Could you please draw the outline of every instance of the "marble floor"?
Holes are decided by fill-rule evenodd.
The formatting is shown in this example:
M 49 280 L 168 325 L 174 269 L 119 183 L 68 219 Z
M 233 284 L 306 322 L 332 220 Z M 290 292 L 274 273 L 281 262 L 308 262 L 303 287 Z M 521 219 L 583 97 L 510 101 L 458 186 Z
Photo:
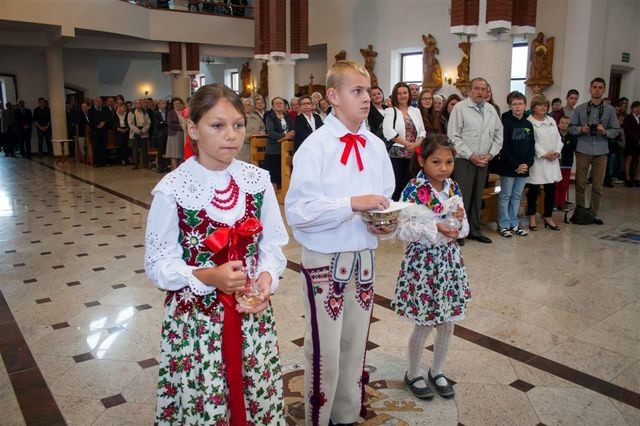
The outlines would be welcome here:
M 474 296 L 465 320 L 457 326 L 444 371 L 457 383 L 455 399 L 422 402 L 409 395 L 401 382 L 406 366 L 406 342 L 412 326 L 396 317 L 390 305 L 403 248 L 401 243 L 382 242 L 377 258 L 377 292 L 367 360 L 372 379 L 367 387 L 368 411 L 361 425 L 530 425 L 549 424 L 640 425 L 640 189 L 619 187 L 604 190 L 603 226 L 562 225 L 560 233 L 542 229 L 524 238 L 501 239 L 491 227 L 485 231 L 495 242 L 489 246 L 470 241 L 462 248 Z M 153 423 L 163 295 L 146 279 L 143 269 L 144 230 L 151 189 L 161 176 L 156 173 L 117 166 L 95 169 L 71 162 L 57 166 L 51 159 L 0 158 L 0 388 L 1 424 L 140 425 Z M 299 247 L 293 240 L 285 249 L 289 263 L 277 294 L 273 296 L 285 379 L 288 425 L 301 424 L 303 332 L 298 275 Z M 432 359 L 431 337 L 423 357 L 425 371 Z

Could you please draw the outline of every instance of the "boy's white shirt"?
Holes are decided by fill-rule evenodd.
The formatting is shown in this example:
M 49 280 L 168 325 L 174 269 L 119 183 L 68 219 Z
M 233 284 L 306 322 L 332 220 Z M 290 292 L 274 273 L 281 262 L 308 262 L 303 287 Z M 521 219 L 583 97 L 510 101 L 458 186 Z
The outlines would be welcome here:
M 351 132 L 331 113 L 324 121 L 324 125 L 309 136 L 294 155 L 292 176 L 285 200 L 285 213 L 295 239 L 307 249 L 325 254 L 348 251 L 357 251 L 377 248 L 378 238 L 369 232 L 366 225 L 357 213 L 352 211 L 350 198 L 354 196 L 376 194 L 390 198 L 394 190 L 395 182 L 392 166 L 384 143 L 367 129 L 363 121 L 357 133 L 366 138 L 366 147 L 357 144 L 365 170 L 358 170 L 355 152 L 352 150 L 345 166 L 340 161 L 345 145 L 339 138 Z
M 193 156 L 162 179 L 151 192 L 154 196 L 147 220 L 145 255 L 145 269 L 148 277 L 162 290 L 175 291 L 189 286 L 195 294 L 202 295 L 213 293 L 216 287 L 205 285 L 193 275 L 193 271 L 203 266 L 188 266 L 182 257 L 183 249 L 179 242 L 179 234 L 177 204 L 189 210 L 198 210 L 205 209 L 209 217 L 231 226 L 245 214 L 245 194 L 264 192 L 260 221 L 263 227 L 258 246 L 258 273 L 269 272 L 272 278 L 271 291 L 274 292 L 278 286 L 280 274 L 284 271 L 287 262 L 281 248 L 288 243 L 288 236 L 280 212 L 277 200 L 267 172 L 252 165 L 235 159 L 225 171 L 211 171 L 200 165 Z M 215 189 L 224 190 L 228 185 L 232 175 L 241 190 L 237 204 L 230 210 L 217 209 L 211 203 Z

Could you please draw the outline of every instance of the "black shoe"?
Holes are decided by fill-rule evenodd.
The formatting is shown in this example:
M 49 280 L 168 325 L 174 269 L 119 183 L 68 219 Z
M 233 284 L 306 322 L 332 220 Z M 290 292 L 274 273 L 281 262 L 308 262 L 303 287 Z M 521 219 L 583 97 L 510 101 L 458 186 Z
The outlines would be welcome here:
M 425 381 L 423 376 L 419 376 L 411 380 L 408 379 L 408 373 L 405 373 L 404 381 L 409 390 L 415 395 L 418 399 L 429 400 L 433 399 L 435 395 L 433 391 L 429 386 L 426 380 Z M 427 387 L 421 388 L 417 388 L 414 384 L 419 381 L 423 381 Z
M 634 181 L 632 180 L 625 180 L 624 186 L 625 185 L 627 187 L 634 187 Z
M 488 244 L 492 243 L 492 240 L 489 238 L 485 236 L 480 234 L 481 235 L 468 235 L 467 238 L 473 240 L 486 244 Z
M 434 386 L 437 392 L 441 397 L 446 398 L 450 398 L 454 396 L 455 392 L 453 387 L 448 379 L 443 374 L 439 374 L 434 377 L 431 376 L 431 373 L 429 369 L 428 376 L 429 380 Z M 443 386 L 438 385 L 436 382 L 440 378 L 444 378 L 447 382 L 447 384 Z
M 596 215 L 594 220 L 594 224 L 600 225 L 604 225 L 604 223 L 600 217 Z
M 459 246 L 464 246 L 465 244 L 465 240 L 463 239 L 457 239 L 457 242 Z
M 547 229 L 547 228 L 552 230 L 555 231 L 560 231 L 560 227 L 559 226 L 554 224 L 555 225 L 550 224 L 546 219 L 543 219 L 544 228 Z
M 634 186 L 636 187 L 640 187 L 640 180 L 635 180 L 634 182 Z

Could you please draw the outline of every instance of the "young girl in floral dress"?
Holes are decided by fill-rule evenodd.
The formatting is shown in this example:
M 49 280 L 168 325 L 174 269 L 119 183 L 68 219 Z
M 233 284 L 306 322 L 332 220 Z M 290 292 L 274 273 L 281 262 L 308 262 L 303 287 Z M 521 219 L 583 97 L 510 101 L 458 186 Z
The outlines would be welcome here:
M 403 210 L 397 232 L 399 238 L 409 242 L 402 262 L 392 305 L 397 313 L 415 324 L 408 346 L 409 366 L 404 378 L 406 386 L 419 399 L 432 399 L 435 395 L 428 382 L 434 386 L 437 393 L 444 397 L 452 397 L 454 393 L 453 387 L 444 375 L 442 369 L 453 331 L 453 321 L 463 319 L 467 303 L 471 297 L 463 261 L 456 239 L 465 237 L 469 230 L 459 186 L 450 178 L 454 165 L 455 150 L 444 135 L 430 134 L 416 150 L 412 160 L 414 169 L 419 170 L 416 178 L 412 179 L 403 191 L 401 200 L 413 204 Z M 433 362 L 428 373 L 428 381 L 422 376 L 420 362 L 426 341 L 434 326 L 437 330 L 434 346 Z
M 165 316 L 162 326 L 161 356 L 157 394 L 156 424 L 256 425 L 284 425 L 284 413 L 281 376 L 273 313 L 269 303 L 269 296 L 276 289 L 279 276 L 287 264 L 281 248 L 289 241 L 267 171 L 234 159 L 243 144 L 245 119 L 241 102 L 235 93 L 223 85 L 214 84 L 201 87 L 191 99 L 188 132 L 193 142 L 194 155 L 161 180 L 152 192 L 154 196 L 147 223 L 145 267 L 148 276 L 160 289 L 167 291 Z M 236 302 L 235 293 L 246 289 L 246 265 L 256 265 L 255 275 L 260 294 L 257 306 L 247 307 Z

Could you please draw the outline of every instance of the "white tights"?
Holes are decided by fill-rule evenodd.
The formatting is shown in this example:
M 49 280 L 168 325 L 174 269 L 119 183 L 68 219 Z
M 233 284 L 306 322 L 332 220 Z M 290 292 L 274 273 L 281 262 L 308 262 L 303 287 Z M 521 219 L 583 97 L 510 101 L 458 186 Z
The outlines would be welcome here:
M 408 348 L 408 356 L 409 360 L 408 377 L 411 379 L 421 376 L 421 359 L 423 350 L 425 347 L 426 341 L 434 326 L 426 326 L 416 325 L 409 339 Z M 431 373 L 432 377 L 443 373 L 442 369 L 449 346 L 454 327 L 453 322 L 445 322 L 435 326 L 437 331 L 434 344 L 434 352 Z M 439 378 L 436 383 L 443 386 L 447 383 L 443 378 Z M 418 387 L 420 383 L 415 383 Z

